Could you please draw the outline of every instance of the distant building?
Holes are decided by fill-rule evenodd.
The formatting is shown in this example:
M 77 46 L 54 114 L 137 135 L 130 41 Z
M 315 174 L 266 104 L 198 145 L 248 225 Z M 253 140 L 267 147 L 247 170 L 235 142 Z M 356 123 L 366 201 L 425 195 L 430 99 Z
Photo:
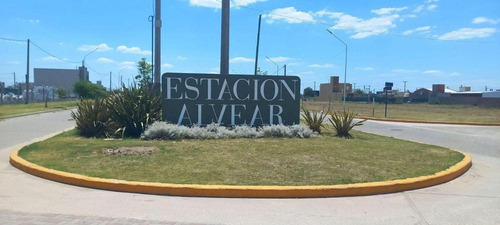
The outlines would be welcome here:
M 344 86 L 346 86 L 346 94 L 351 93 L 352 93 L 352 84 L 348 83 L 347 84 L 341 83 L 339 83 L 339 77 L 337 76 L 331 76 L 330 78 L 330 82 L 321 84 L 320 85 L 319 97 L 316 98 L 317 101 L 321 101 L 338 100 L 342 100 L 343 94 Z
M 81 80 L 88 81 L 89 79 L 89 74 L 86 68 L 79 67 L 79 69 L 61 69 L 39 68 L 34 68 L 34 86 L 46 86 L 53 87 L 56 89 L 63 89 L 72 92 L 73 90 L 73 85 L 77 82 Z

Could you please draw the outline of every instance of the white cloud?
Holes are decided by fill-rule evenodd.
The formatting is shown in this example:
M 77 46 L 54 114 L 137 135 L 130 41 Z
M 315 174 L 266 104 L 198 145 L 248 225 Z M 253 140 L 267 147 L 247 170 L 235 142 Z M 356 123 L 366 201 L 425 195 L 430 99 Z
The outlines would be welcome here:
M 409 35 L 416 32 L 422 33 L 426 33 L 430 32 L 431 27 L 429 26 L 423 26 L 425 27 L 420 27 L 410 30 L 406 30 L 408 31 L 403 32 L 403 35 Z
M 399 12 L 408 9 L 408 7 L 401 7 L 399 8 L 383 8 L 371 10 L 371 12 L 380 15 L 384 15 L 391 14 L 395 12 Z
M 102 57 L 103 58 L 99 58 L 98 57 L 97 62 L 102 63 L 107 63 L 107 64 L 111 63 L 115 63 L 115 61 L 113 60 L 108 58 Z
M 7 61 L 4 63 L 12 65 L 17 65 L 22 63 L 19 61 Z
M 264 15 L 265 18 L 267 18 L 266 22 L 269 23 L 273 23 L 277 21 L 282 20 L 288 23 L 296 23 L 311 22 L 315 22 L 315 21 L 314 17 L 309 13 L 295 10 L 295 7 L 286 7 L 288 8 L 283 8 L 275 9 L 268 14 Z
M 461 74 L 457 72 L 453 72 L 447 75 L 452 76 L 458 76 Z
M 161 67 L 164 68 L 169 68 L 173 67 L 173 65 L 168 63 L 165 63 L 161 64 Z
M 312 75 L 315 73 L 311 71 L 304 71 L 306 72 L 302 72 L 298 74 L 302 76 L 303 75 Z
M 189 0 L 189 4 L 192 6 L 196 6 L 212 8 L 219 9 L 221 8 L 221 1 L 219 0 Z M 231 6 L 232 7 L 245 6 L 258 2 L 264 2 L 268 0 L 235 0 L 230 2 Z
M 95 50 L 97 48 L 96 52 L 102 52 L 112 50 L 114 49 L 110 47 L 105 43 L 102 43 L 98 45 L 83 45 L 77 48 L 78 51 L 89 52 Z
M 355 67 L 356 70 L 368 71 L 372 71 L 375 69 L 371 67 Z
M 142 50 L 138 47 L 130 47 L 130 48 L 126 46 L 122 45 L 123 46 L 118 46 L 116 50 L 122 53 L 138 54 L 141 55 L 151 55 L 151 51 L 147 50 Z
M 418 13 L 422 11 L 425 7 L 425 5 L 420 5 L 412 12 Z
M 350 15 L 344 14 L 336 21 L 336 25 L 332 27 L 332 29 L 347 30 L 351 30 L 357 33 L 349 37 L 357 39 L 365 38 L 370 36 L 388 33 L 388 30 L 396 26 L 393 22 L 396 19 L 400 16 L 396 14 L 392 15 L 378 17 L 374 17 L 366 20 L 356 17 Z
M 136 64 L 136 62 L 130 61 L 123 61 L 119 63 L 120 69 L 134 69 Z
M 495 33 L 497 29 L 493 28 L 461 28 L 461 29 L 444 34 L 438 37 L 438 39 L 443 40 L 459 40 L 477 38 L 481 38 L 488 37 Z
M 427 70 L 422 73 L 424 74 L 441 74 L 444 73 L 438 70 Z
M 484 17 L 477 17 L 473 19 L 472 23 L 474 24 L 489 23 L 494 25 L 495 24 L 499 23 L 500 21 L 500 19 L 492 19 Z
M 333 64 L 311 64 L 313 65 L 309 65 L 309 67 L 314 68 L 333 68 L 336 66 Z
M 277 63 L 279 62 L 283 62 L 288 61 L 294 58 L 279 56 L 277 57 L 271 57 L 270 59 L 275 62 Z M 265 60 L 269 62 L 269 59 L 267 59 Z
M 55 57 L 51 56 L 46 56 L 48 57 L 43 57 L 42 60 L 46 62 L 53 62 L 58 61 L 60 60 Z
M 31 23 L 38 23 L 41 21 L 38 19 L 29 19 L 28 21 Z
M 237 58 L 230 59 L 230 63 L 247 63 L 254 62 L 254 59 L 250 58 L 242 57 L 235 57 Z
M 177 59 L 180 60 L 187 60 L 187 57 L 181 56 L 177 56 Z
M 438 6 L 434 4 L 432 5 L 430 5 L 426 8 L 430 11 L 431 11 L 437 8 Z
M 393 69 L 392 72 L 397 73 L 415 73 L 419 72 L 419 70 L 415 70 L 401 69 Z

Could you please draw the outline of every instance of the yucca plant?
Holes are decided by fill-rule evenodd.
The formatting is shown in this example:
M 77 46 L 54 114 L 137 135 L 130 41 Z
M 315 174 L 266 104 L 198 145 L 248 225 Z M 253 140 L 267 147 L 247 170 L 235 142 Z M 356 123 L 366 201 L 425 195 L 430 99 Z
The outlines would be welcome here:
M 360 126 L 367 120 L 363 120 L 356 122 L 353 121 L 355 116 L 355 113 L 345 112 L 346 111 L 342 112 L 330 113 L 331 118 L 329 118 L 329 122 L 332 124 L 333 128 L 336 132 L 336 136 L 341 137 L 342 137 L 349 139 L 353 137 L 349 134 L 350 130 L 356 126 Z
M 71 112 L 71 117 L 75 120 L 76 124 L 76 128 L 79 134 L 86 137 L 109 137 L 109 133 L 111 132 L 111 124 L 109 113 L 109 109 L 106 104 L 105 100 L 100 99 L 90 100 L 80 99 L 77 104 L 77 108 L 76 112 Z
M 305 108 L 302 108 L 302 116 L 304 120 L 306 125 L 313 131 L 318 132 L 316 133 L 321 134 L 321 128 L 324 128 L 323 122 L 326 117 L 327 117 L 328 113 L 323 110 L 320 112 L 311 112 Z
M 161 97 L 160 92 L 151 88 L 146 84 L 134 84 L 128 88 L 124 86 L 122 91 L 116 91 L 107 99 L 107 103 L 110 110 L 111 119 L 116 123 L 119 128 L 115 133 L 120 133 L 124 136 L 129 137 L 140 137 L 141 133 L 146 129 L 148 125 L 156 121 L 161 120 Z

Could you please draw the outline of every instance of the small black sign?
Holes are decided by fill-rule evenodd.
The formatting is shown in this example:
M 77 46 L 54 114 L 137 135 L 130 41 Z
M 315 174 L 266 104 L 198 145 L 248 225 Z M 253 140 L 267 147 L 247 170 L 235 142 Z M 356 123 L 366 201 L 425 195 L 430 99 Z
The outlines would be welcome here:
M 205 125 L 213 123 L 217 123 L 227 126 L 242 125 L 259 126 L 267 124 L 278 124 L 291 125 L 299 123 L 300 111 L 300 78 L 296 76 L 275 76 L 241 75 L 196 74 L 174 73 L 166 73 L 162 75 L 163 120 L 180 125 Z

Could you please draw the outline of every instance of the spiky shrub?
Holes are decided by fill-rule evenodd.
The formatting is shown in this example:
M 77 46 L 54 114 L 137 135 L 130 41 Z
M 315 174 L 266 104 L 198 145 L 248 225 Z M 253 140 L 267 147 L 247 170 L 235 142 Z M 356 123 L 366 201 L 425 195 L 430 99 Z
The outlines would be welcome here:
M 116 132 L 122 134 L 122 136 L 131 137 L 140 137 L 141 133 L 146 129 L 148 125 L 156 121 L 161 120 L 161 97 L 160 92 L 152 88 L 149 88 L 147 84 L 135 84 L 128 87 L 123 86 L 121 91 L 117 91 L 107 98 L 107 103 L 110 109 L 110 115 L 112 120 L 116 123 L 119 128 Z
M 352 121 L 354 120 L 355 113 L 345 112 L 346 111 L 342 112 L 330 113 L 331 118 L 329 118 L 329 122 L 332 124 L 333 128 L 336 132 L 336 136 L 341 137 L 342 137 L 349 139 L 353 137 L 349 134 L 350 130 L 356 126 L 361 126 L 365 120 L 363 120 L 356 122 Z
M 89 100 L 84 99 L 80 99 L 77 104 L 77 109 L 75 113 L 75 111 L 71 112 L 71 117 L 75 120 L 76 124 L 76 128 L 81 136 L 90 137 L 108 137 L 112 129 L 111 124 L 109 113 L 109 109 L 106 104 L 105 100 L 101 99 Z
M 305 108 L 302 108 L 302 116 L 304 120 L 306 125 L 313 131 L 319 133 L 317 134 L 321 134 L 321 128 L 324 128 L 323 122 L 328 114 L 329 113 L 323 111 L 319 112 L 311 112 Z

